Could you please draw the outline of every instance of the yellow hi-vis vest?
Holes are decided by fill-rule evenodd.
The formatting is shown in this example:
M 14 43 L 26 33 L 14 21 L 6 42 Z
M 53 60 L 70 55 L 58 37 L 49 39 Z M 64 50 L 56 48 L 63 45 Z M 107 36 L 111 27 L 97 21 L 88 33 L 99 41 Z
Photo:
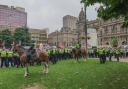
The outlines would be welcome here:
M 1 57 L 6 57 L 7 56 L 6 53 L 8 52 L 4 51 L 1 51 Z
M 7 57 L 13 57 L 13 52 L 12 51 L 8 51 L 7 54 L 8 54 Z

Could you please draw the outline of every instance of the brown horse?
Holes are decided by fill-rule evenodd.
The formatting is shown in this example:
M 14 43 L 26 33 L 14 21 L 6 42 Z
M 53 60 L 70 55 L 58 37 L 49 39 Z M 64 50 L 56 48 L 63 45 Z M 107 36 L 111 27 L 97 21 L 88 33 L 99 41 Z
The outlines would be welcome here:
M 19 53 L 20 57 L 21 64 L 25 66 L 25 72 L 24 77 L 27 77 L 29 74 L 29 68 L 28 70 L 29 61 L 33 59 L 29 59 L 28 56 L 27 52 L 25 51 L 23 47 L 19 45 L 15 45 L 14 50 L 15 50 Z M 48 67 L 49 57 L 47 53 L 42 52 L 38 54 L 40 55 L 38 56 L 36 55 L 36 58 L 41 61 L 44 62 L 45 68 L 44 69 L 44 73 L 47 74 L 48 72 Z M 34 53 L 35 55 L 36 53 L 37 52 Z
M 85 58 L 86 56 L 86 50 L 82 49 L 78 48 L 80 49 L 76 48 L 74 48 L 72 49 L 72 53 L 73 57 L 78 61 L 76 62 L 79 62 L 79 58 L 82 58 L 80 57 Z
M 82 58 L 86 58 L 87 56 L 87 51 L 85 49 L 81 49 L 81 56 Z
M 72 51 L 73 58 L 74 58 L 78 61 L 76 62 L 80 62 L 78 60 L 81 56 L 81 50 L 77 48 L 73 48 Z

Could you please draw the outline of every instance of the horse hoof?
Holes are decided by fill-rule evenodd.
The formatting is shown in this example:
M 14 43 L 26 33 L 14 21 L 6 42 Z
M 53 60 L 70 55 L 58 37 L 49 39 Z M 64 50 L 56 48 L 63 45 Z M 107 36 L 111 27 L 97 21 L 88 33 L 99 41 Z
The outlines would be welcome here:
M 24 76 L 25 78 L 29 76 L 31 74 L 25 74 Z
M 48 73 L 44 72 L 46 73 L 43 73 L 43 75 L 47 76 Z
M 29 76 L 25 75 L 24 75 L 25 78 Z

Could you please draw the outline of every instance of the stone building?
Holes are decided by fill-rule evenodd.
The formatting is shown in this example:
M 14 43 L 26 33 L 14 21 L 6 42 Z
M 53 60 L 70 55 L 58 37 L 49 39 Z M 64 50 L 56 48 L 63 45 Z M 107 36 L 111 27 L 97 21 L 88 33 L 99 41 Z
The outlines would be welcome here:
M 78 36 L 77 35 L 78 40 L 78 44 L 79 42 L 82 46 L 83 47 L 87 46 L 86 45 L 85 40 L 86 42 L 85 37 L 85 26 L 84 28 L 85 24 L 85 16 L 83 8 L 82 8 L 79 15 L 78 20 L 76 24 L 77 30 L 76 28 L 76 32 Z M 90 21 L 87 20 L 87 38 L 88 36 L 87 43 L 88 47 L 97 46 L 97 35 L 95 27 L 94 29 L 94 24 L 98 22 L 96 20 Z M 93 25 L 92 27 L 90 26 Z
M 29 32 L 31 36 L 31 40 L 35 42 L 37 44 L 41 43 L 46 44 L 47 44 L 48 32 L 49 29 L 48 28 L 44 29 L 31 29 L 30 27 Z
M 60 31 L 52 32 L 54 33 L 49 34 L 49 44 L 52 45 L 59 46 L 57 45 L 62 44 L 66 47 L 74 45 L 77 41 L 77 33 L 73 32 L 76 30 L 76 23 L 78 19 L 79 18 L 69 15 L 67 15 L 63 17 L 63 26 Z
M 76 37 L 77 39 L 77 34 L 75 34 L 71 32 L 66 32 L 56 31 L 48 35 L 48 44 L 52 46 L 59 46 L 60 44 L 66 47 L 73 46 L 71 45 L 75 44 L 75 41 L 77 40 Z
M 124 28 L 122 27 L 124 20 L 121 16 L 119 19 L 113 19 L 115 18 L 105 21 L 99 18 L 93 21 L 88 22 L 88 28 L 95 28 L 97 32 L 98 42 L 98 46 L 111 46 L 112 39 L 115 38 L 118 40 L 118 46 L 124 45 L 128 45 L 128 28 Z
M 128 33 L 128 28 L 122 28 L 123 22 L 124 22 L 123 18 L 118 18 L 120 19 L 111 19 L 107 21 L 99 20 L 99 28 L 97 29 L 98 37 L 98 45 L 111 45 L 111 40 L 112 42 L 113 37 L 117 38 L 118 42 L 118 46 L 119 44 L 120 46 L 126 44 L 127 44 L 128 40 L 128 35 L 127 31 Z
M 78 18 L 70 15 L 67 15 L 63 17 L 63 27 L 61 28 L 70 28 L 71 30 L 76 29 L 76 23 Z
M 85 33 L 84 29 L 85 31 L 84 27 L 85 21 L 84 12 L 82 8 L 81 10 L 78 18 L 73 16 L 68 15 L 63 17 L 63 26 L 60 31 L 52 32 L 54 33 L 49 34 L 49 36 L 48 40 L 50 45 L 52 45 L 56 46 L 61 43 L 65 46 L 68 47 L 68 46 L 72 46 L 79 42 L 80 43 L 84 46 L 85 46 Z M 96 44 L 95 46 L 97 46 L 97 36 L 96 32 L 91 34 L 91 31 L 93 29 L 87 29 L 90 30 L 89 32 L 88 30 L 88 35 L 90 38 L 89 43 L 91 44 L 88 44 L 94 46 L 94 44 Z M 87 22 L 89 27 L 90 24 L 90 26 L 97 22 L 98 21 L 93 20 L 95 21 L 89 21 Z M 94 41 L 95 43 L 93 43 Z

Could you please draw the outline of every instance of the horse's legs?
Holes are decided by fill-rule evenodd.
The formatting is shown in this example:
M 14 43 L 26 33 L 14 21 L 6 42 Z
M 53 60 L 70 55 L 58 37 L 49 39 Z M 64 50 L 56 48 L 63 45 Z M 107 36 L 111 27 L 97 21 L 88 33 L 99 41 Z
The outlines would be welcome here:
M 80 63 L 79 58 L 81 57 L 77 56 L 76 58 L 78 63 Z
M 26 63 L 25 66 L 25 72 L 24 77 L 27 77 L 29 74 L 28 63 Z
M 46 74 L 48 74 L 48 62 L 44 62 L 44 71 L 42 71 Z

